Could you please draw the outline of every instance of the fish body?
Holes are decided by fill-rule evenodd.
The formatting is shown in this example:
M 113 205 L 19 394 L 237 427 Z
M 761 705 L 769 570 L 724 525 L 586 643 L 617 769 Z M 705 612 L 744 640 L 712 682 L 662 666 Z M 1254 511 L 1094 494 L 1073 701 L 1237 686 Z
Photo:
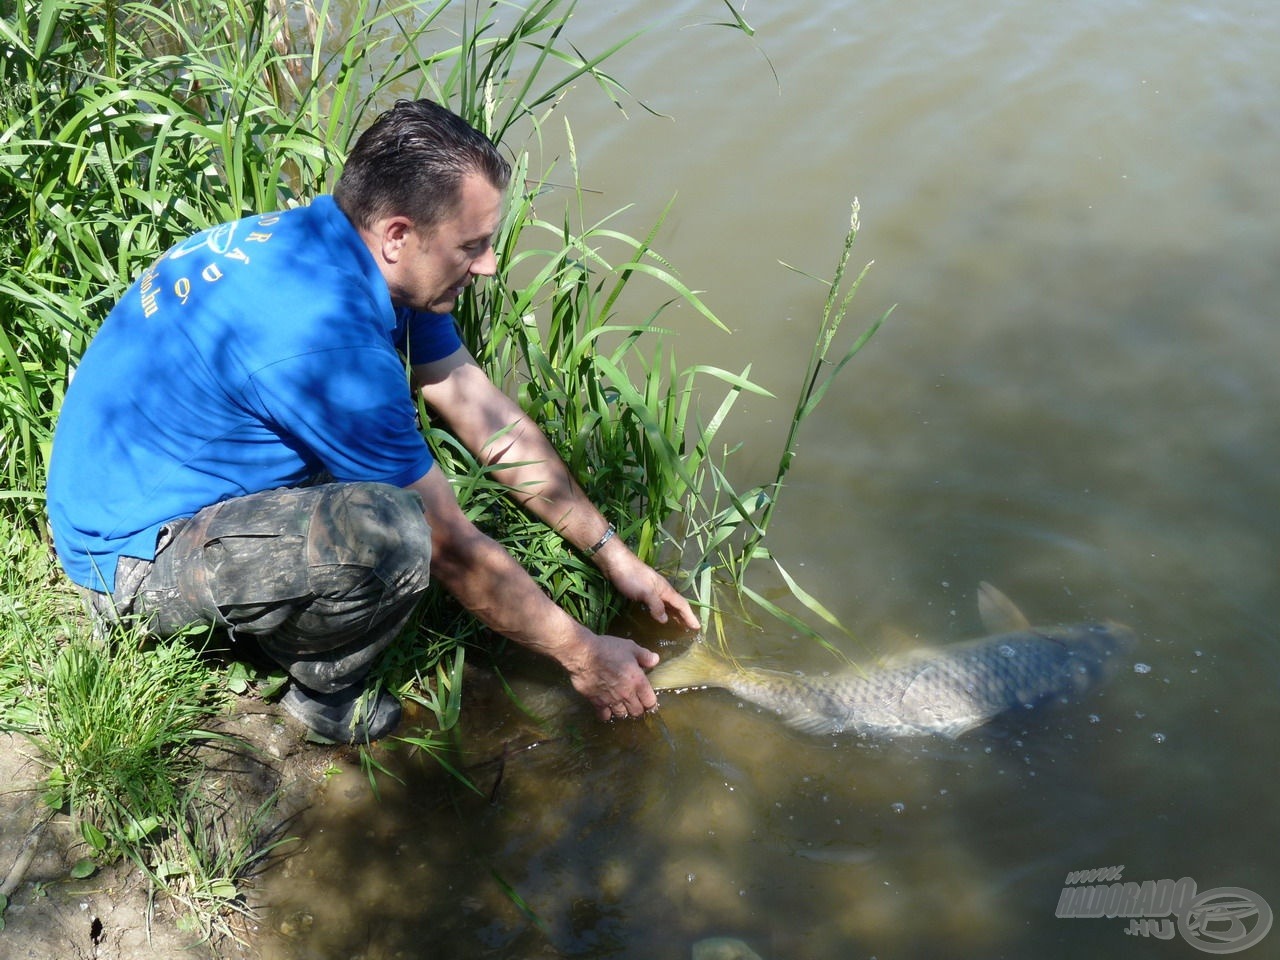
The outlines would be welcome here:
M 867 670 L 812 676 L 740 667 L 720 656 L 700 639 L 683 655 L 657 667 L 649 676 L 656 691 L 720 687 L 749 702 L 773 712 L 787 725 L 810 734 L 854 733 L 887 738 L 938 735 L 954 738 L 1014 708 L 1030 707 L 1049 699 L 1083 692 L 1104 678 L 1117 654 L 1132 644 L 1133 634 L 1126 626 L 1111 622 L 1086 623 L 1033 628 L 1003 595 L 985 583 L 980 590 L 980 607 L 987 622 L 1006 629 L 981 638 L 940 647 L 920 649 Z

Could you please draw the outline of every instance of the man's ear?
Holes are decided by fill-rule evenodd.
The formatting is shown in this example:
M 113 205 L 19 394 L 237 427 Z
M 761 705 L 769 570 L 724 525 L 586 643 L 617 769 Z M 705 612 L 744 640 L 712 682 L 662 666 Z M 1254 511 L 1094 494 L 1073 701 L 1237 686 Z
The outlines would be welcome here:
M 404 250 L 412 240 L 413 228 L 413 222 L 406 217 L 397 216 L 388 218 L 381 223 L 379 239 L 382 249 L 383 257 L 386 262 L 395 263 L 399 261 Z

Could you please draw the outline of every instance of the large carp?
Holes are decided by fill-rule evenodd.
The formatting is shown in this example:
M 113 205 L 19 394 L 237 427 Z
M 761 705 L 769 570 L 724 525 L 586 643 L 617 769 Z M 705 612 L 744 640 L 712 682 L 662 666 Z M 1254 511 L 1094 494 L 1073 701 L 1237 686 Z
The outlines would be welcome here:
M 1110 621 L 1034 628 L 1009 599 L 985 582 L 979 586 L 979 609 L 990 636 L 940 647 L 920 649 L 868 669 L 814 676 L 740 667 L 717 654 L 701 639 L 680 656 L 657 667 L 649 676 L 655 690 L 681 690 L 720 687 L 749 702 L 776 713 L 783 722 L 800 731 L 815 734 L 855 733 L 883 737 L 937 735 L 956 737 L 1010 710 L 1085 691 L 1105 676 L 1117 654 L 1130 646 L 1135 636 L 1127 627 Z

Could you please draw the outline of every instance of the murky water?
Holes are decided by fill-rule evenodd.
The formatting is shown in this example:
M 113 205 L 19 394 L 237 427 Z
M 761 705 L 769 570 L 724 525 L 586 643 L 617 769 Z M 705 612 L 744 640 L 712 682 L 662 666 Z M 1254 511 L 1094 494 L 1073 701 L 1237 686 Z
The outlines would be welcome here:
M 666 699 L 653 722 L 599 726 L 539 664 L 507 665 L 539 724 L 479 680 L 471 686 L 461 740 L 485 798 L 464 791 L 430 762 L 395 761 L 407 785 L 386 784 L 376 802 L 354 772 L 335 779 L 305 826 L 307 845 L 271 882 L 270 957 L 686 957 L 702 937 L 737 936 L 764 958 L 1194 956 L 1191 945 L 1125 935 L 1127 920 L 1055 917 L 1067 872 L 1123 863 L 1125 881 L 1193 878 L 1201 888 L 1246 887 L 1280 910 L 1280 830 L 1272 797 L 1280 713 L 1280 445 L 1277 440 L 1280 273 L 1280 6 L 1261 0 L 1085 0 L 1075 3 L 798 2 L 747 7 L 756 41 L 709 25 L 657 30 L 616 62 L 613 73 L 666 118 L 618 110 L 586 92 L 568 105 L 585 178 L 605 212 L 635 202 L 619 226 L 640 234 L 678 193 L 659 247 L 736 331 L 730 338 L 690 323 L 679 344 L 681 360 L 745 366 L 781 399 L 744 405 L 731 429 L 749 443 L 735 465 L 744 480 L 767 480 L 815 328 L 823 291 L 777 262 L 829 275 L 856 195 L 863 206 L 855 261 L 876 260 L 849 323 L 861 325 L 895 302 L 898 310 L 810 421 L 770 537 L 775 552 L 872 650 L 890 649 L 887 627 L 936 643 L 980 633 L 973 594 L 980 579 L 997 583 L 1036 620 L 1123 619 L 1142 636 L 1131 666 L 1083 703 L 1002 723 L 957 741 L 882 745 L 801 737 L 719 691 Z M 582 12 L 578 39 L 587 48 L 654 20 L 642 5 L 597 3 Z M 822 669 L 822 654 L 770 627 L 742 633 L 742 650 L 775 665 Z M 677 25 L 724 18 L 716 3 L 668 4 Z M 1242 956 L 1272 955 L 1280 930 Z

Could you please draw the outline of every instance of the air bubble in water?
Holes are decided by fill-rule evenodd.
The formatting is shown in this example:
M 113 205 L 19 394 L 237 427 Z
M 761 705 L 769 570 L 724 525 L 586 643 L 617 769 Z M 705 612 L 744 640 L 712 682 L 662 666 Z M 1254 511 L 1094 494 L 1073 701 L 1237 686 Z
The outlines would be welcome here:
M 1145 675 L 1151 672 L 1151 666 L 1145 663 L 1140 662 L 1134 664 L 1134 672 L 1136 673 Z

